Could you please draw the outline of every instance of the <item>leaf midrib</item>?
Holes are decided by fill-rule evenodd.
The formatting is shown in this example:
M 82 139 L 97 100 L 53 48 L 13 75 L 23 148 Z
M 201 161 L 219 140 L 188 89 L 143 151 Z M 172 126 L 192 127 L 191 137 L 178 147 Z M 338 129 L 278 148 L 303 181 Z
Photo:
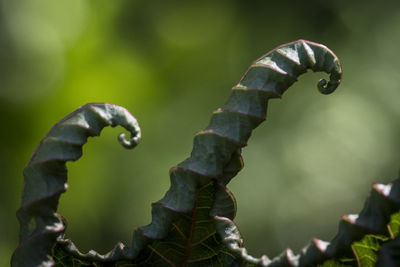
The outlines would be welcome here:
M 182 267 L 186 267 L 189 259 L 192 245 L 192 242 L 195 225 L 195 219 L 197 214 L 197 210 L 199 195 L 201 188 L 197 188 L 199 189 L 196 189 L 195 202 L 194 200 L 193 212 L 191 218 L 191 224 L 188 237 L 187 239 L 184 257 L 182 263 Z

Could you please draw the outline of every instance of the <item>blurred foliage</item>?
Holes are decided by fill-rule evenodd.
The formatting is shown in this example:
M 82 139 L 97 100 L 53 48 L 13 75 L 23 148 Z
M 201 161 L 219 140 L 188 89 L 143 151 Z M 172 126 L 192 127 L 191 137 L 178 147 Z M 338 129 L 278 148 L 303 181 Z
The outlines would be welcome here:
M 133 227 L 150 222 L 150 203 L 161 198 L 169 186 L 168 169 L 189 156 L 194 132 L 203 129 L 207 124 L 212 110 L 221 106 L 249 63 L 279 44 L 301 38 L 323 43 L 331 48 L 341 60 L 344 70 L 343 84 L 334 94 L 327 97 L 321 96 L 315 88 L 320 75 L 306 75 L 288 91 L 283 100 L 271 101 L 267 122 L 258 129 L 244 151 L 245 169 L 228 185 L 238 200 L 237 221 L 250 252 L 256 256 L 265 253 L 272 257 L 288 246 L 297 251 L 312 238 L 331 239 L 336 232 L 340 215 L 359 211 L 372 182 L 386 183 L 396 178 L 400 160 L 398 150 L 400 129 L 399 80 L 400 4 L 396 1 L 321 1 L 295 2 L 287 0 L 277 2 L 261 1 L 200 1 L 78 0 L 58 1 L 0 0 L 0 111 L 3 116 L 0 134 L 0 171 L 1 175 L 0 200 L 0 266 L 9 266 L 9 258 L 17 243 L 18 227 L 15 212 L 20 203 L 22 170 L 39 141 L 52 125 L 79 106 L 89 102 L 108 102 L 124 106 L 138 119 L 143 131 L 143 142 L 133 151 L 125 151 L 116 142 L 117 129 L 106 129 L 101 138 L 90 140 L 80 161 L 69 165 L 70 191 L 61 198 L 60 211 L 70 223 L 67 233 L 84 251 L 90 248 L 106 253 L 119 240 L 129 244 Z M 88 185 L 96 187 L 97 191 L 87 192 Z M 265 213 L 256 212 L 260 206 L 264 207 Z M 93 226 L 87 230 L 83 221 Z

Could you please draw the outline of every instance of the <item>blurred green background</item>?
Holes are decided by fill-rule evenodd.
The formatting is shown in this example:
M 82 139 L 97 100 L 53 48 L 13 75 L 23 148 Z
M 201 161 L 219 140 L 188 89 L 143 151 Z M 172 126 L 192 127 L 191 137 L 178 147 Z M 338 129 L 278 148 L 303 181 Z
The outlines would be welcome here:
M 228 185 L 238 200 L 237 222 L 251 254 L 258 257 L 265 253 L 272 258 L 289 246 L 297 252 L 315 236 L 327 240 L 334 237 L 341 214 L 359 212 L 373 182 L 388 182 L 397 177 L 400 160 L 400 120 L 400 52 L 400 5 L 398 1 L 263 1 L 259 0 L 245 1 L 95 0 L 0 0 L 0 110 L 1 114 L 0 149 L 0 266 L 8 266 L 10 255 L 17 245 L 18 225 L 15 214 L 20 202 L 23 168 L 38 143 L 54 123 L 87 102 L 108 102 L 124 106 L 139 120 L 143 133 L 143 142 L 133 151 L 124 150 L 115 140 L 121 129 L 105 129 L 100 138 L 91 138 L 84 148 L 84 156 L 77 162 L 68 164 L 70 189 L 60 200 L 59 212 L 69 220 L 68 234 L 83 251 L 93 248 L 103 253 L 111 249 L 118 240 L 130 244 L 133 227 L 150 223 L 150 203 L 161 198 L 169 186 L 168 169 L 189 156 L 192 145 L 193 133 L 206 127 L 212 110 L 222 106 L 230 90 L 253 60 L 280 44 L 302 38 L 325 44 L 335 52 L 341 60 L 344 70 L 343 83 L 333 95 L 323 96 L 316 91 L 316 82 L 326 74 L 306 74 L 279 100 L 270 101 L 267 121 L 256 130 L 244 152 L 245 169 Z

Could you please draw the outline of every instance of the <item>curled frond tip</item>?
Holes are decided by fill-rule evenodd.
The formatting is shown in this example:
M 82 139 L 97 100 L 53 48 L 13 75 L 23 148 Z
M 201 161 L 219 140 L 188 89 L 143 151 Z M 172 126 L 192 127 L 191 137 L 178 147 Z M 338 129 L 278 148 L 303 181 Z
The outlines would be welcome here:
M 119 134 L 118 139 L 119 143 L 124 147 L 128 149 L 131 149 L 135 147 L 140 143 L 141 139 L 141 133 L 139 132 L 134 132 L 136 133 L 131 133 L 131 135 L 129 139 L 127 139 L 125 133 L 123 133 Z

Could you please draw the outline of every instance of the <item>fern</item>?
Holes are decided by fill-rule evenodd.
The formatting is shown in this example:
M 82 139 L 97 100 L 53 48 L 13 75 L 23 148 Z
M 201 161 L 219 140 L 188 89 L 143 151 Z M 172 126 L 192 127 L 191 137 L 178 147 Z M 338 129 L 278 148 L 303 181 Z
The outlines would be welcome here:
M 395 238 L 399 231 L 399 218 L 394 215 L 389 228 L 390 217 L 400 208 L 399 179 L 388 185 L 376 184 L 359 215 L 346 215 L 341 218 L 338 235 L 330 242 L 315 239 L 297 256 L 290 249 L 273 259 L 264 256 L 258 259 L 248 255 L 237 227 L 233 221 L 236 211 L 235 199 L 226 186 L 229 182 L 242 168 L 241 148 L 245 146 L 253 131 L 266 117 L 268 99 L 278 98 L 304 73 L 309 69 L 330 74 L 330 81 L 322 80 L 318 82 L 318 90 L 324 94 L 331 94 L 341 82 L 342 70 L 338 58 L 325 46 L 305 40 L 299 40 L 278 47 L 256 60 L 233 89 L 224 106 L 214 112 L 209 125 L 195 135 L 191 156 L 170 170 L 171 186 L 162 199 L 152 204 L 152 222 L 148 225 L 135 228 L 131 246 L 127 247 L 119 243 L 109 253 L 102 255 L 94 251 L 83 254 L 65 235 L 66 220 L 56 213 L 59 197 L 67 188 L 67 175 L 66 162 L 79 159 L 88 137 L 98 135 L 105 126 L 122 125 L 132 134 L 128 141 L 123 135 L 118 138 L 124 147 L 131 148 L 137 145 L 140 140 L 140 129 L 134 117 L 121 107 L 109 104 L 95 103 L 85 105 L 56 124 L 40 143 L 24 170 L 24 185 L 21 207 L 17 214 L 20 224 L 20 242 L 11 260 L 12 266 L 309 266 L 346 266 L 376 264 L 382 266 L 396 266 L 399 262 L 399 237 Z

